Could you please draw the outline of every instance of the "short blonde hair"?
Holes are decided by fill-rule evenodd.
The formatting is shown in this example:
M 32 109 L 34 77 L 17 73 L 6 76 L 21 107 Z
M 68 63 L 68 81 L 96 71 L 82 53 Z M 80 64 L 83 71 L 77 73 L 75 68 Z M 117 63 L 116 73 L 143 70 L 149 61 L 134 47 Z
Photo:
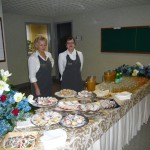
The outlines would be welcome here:
M 37 49 L 38 49 L 39 43 L 41 41 L 45 41 L 46 45 L 47 43 L 47 39 L 45 37 L 41 36 L 40 36 L 36 38 L 35 37 L 34 44 L 34 48 Z

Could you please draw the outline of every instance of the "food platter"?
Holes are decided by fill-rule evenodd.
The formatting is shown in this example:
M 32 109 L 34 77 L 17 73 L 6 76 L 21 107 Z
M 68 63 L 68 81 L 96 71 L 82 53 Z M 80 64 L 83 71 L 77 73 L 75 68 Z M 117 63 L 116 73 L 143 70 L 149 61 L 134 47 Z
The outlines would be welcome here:
M 62 98 L 66 98 L 75 97 L 77 93 L 76 91 L 69 89 L 65 89 L 61 90 L 59 92 L 55 92 L 55 95 L 58 97 Z
M 74 111 L 76 111 L 80 108 L 78 108 L 80 104 L 78 101 L 59 101 L 59 102 L 55 108 L 54 109 L 54 110 L 59 111 L 65 111 L 69 112 Z
M 97 95 L 95 93 L 85 90 L 82 91 L 77 93 L 76 97 L 79 99 L 90 99 L 95 97 Z
M 59 123 L 60 119 L 61 121 L 62 115 L 60 113 L 52 111 L 45 111 L 47 112 L 42 112 L 34 115 L 32 116 L 31 121 L 34 125 L 39 126 L 51 125 Z
M 93 103 L 81 104 L 79 107 L 79 111 L 84 112 L 95 112 L 99 110 L 101 107 L 102 109 L 101 103 L 99 102 L 91 102 Z
M 98 100 L 95 102 L 84 104 L 79 105 L 78 110 L 79 111 L 83 114 L 84 113 L 91 113 L 98 112 L 100 110 L 104 109 L 117 108 L 121 106 L 113 99 L 105 99 L 103 100 Z
M 98 90 L 94 91 L 94 92 L 96 96 L 96 98 L 101 99 L 106 99 L 114 97 L 112 96 L 114 95 L 110 92 L 108 91 L 110 90 L 103 90 L 105 91 L 99 90 Z
M 58 101 L 55 97 L 39 97 L 34 100 L 29 101 L 30 104 L 36 107 L 51 107 L 56 105 Z
M 105 99 L 107 100 L 102 100 L 101 102 L 102 108 L 106 109 L 111 108 L 117 108 L 121 106 L 113 99 Z
M 61 126 L 71 128 L 77 128 L 82 127 L 87 124 L 88 124 L 89 121 L 88 118 L 82 115 L 72 114 L 70 114 L 65 116 L 61 119 L 60 124 Z
M 5 137 L 2 143 L 2 147 L 5 149 L 10 150 L 14 150 L 27 149 L 25 150 L 29 149 L 32 150 L 30 149 L 34 149 L 36 143 L 37 135 L 38 137 L 38 133 L 37 131 L 33 131 L 31 132 L 9 132 Z

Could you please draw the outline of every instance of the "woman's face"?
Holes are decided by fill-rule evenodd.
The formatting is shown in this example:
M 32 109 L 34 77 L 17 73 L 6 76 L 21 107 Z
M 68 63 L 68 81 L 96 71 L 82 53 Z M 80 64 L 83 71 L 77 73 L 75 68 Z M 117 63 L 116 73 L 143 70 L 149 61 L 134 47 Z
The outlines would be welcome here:
M 66 46 L 69 51 L 73 51 L 75 47 L 75 43 L 73 39 L 72 40 L 68 40 L 66 44 Z
M 37 48 L 39 52 L 44 52 L 47 46 L 47 43 L 44 41 L 39 41 L 38 44 L 38 48 Z

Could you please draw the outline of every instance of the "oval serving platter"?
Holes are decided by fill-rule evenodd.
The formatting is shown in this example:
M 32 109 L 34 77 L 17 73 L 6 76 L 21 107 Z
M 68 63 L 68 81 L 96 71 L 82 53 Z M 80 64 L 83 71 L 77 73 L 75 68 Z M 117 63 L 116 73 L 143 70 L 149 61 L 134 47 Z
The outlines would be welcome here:
M 85 126 L 87 123 L 88 125 L 89 119 L 83 115 L 79 114 L 81 115 L 74 114 L 70 114 L 68 115 L 67 115 L 63 117 L 62 118 L 59 123 L 61 126 L 69 128 L 79 128 Z

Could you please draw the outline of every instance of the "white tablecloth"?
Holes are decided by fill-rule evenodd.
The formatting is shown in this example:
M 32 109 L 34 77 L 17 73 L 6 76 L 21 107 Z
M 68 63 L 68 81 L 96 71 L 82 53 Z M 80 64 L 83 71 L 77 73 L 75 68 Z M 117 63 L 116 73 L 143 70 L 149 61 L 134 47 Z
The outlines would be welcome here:
M 93 144 L 88 150 L 122 150 L 123 147 L 127 144 L 129 144 L 129 142 L 137 133 L 141 128 L 142 125 L 147 122 L 150 115 L 150 93 L 126 113 L 126 115 L 124 116 L 110 128 L 107 132 L 102 135 L 102 137 Z

